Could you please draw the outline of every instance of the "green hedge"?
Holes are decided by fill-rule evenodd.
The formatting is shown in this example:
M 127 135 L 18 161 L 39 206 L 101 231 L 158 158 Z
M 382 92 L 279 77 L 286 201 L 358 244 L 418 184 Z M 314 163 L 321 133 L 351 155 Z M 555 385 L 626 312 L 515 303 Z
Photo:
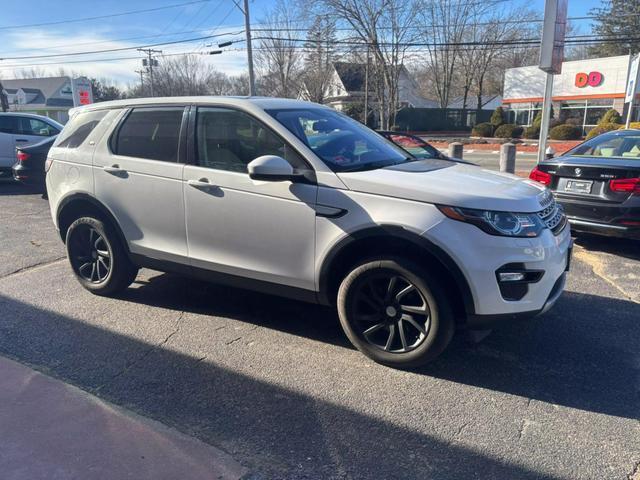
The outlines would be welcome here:
M 489 123 L 494 126 L 493 127 L 497 128 L 505 123 L 505 113 L 503 108 L 499 106 L 499 107 L 496 108 L 492 114 Z
M 475 125 L 472 130 L 472 136 L 483 137 L 491 137 L 493 134 L 493 126 L 491 123 L 486 122 L 480 123 Z
M 567 124 L 563 124 L 555 127 L 550 130 L 549 135 L 551 139 L 556 140 L 576 140 L 581 138 L 582 134 L 582 129 L 576 126 Z
M 620 129 L 622 126 L 616 123 L 602 123 L 590 130 L 586 138 L 590 139 L 594 137 L 603 133 Z
M 622 119 L 618 111 L 614 109 L 609 109 L 603 116 L 598 123 L 598 126 L 608 124 L 622 124 Z
M 494 136 L 500 138 L 519 138 L 523 133 L 523 127 L 513 124 L 501 124 L 495 131 Z

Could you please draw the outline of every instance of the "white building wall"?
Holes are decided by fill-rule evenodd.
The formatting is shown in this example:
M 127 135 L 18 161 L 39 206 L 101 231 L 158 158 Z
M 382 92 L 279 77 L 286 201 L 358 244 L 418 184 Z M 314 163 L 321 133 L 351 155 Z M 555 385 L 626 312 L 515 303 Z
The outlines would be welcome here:
M 554 76 L 553 97 L 587 96 L 592 95 L 620 94 L 625 92 L 628 70 L 630 59 L 629 55 L 567 62 L 563 63 L 561 75 Z M 545 74 L 536 66 L 524 67 L 509 69 L 505 72 L 505 77 L 503 97 L 505 101 L 523 99 L 541 98 L 544 94 Z M 575 84 L 576 74 L 581 73 L 589 74 L 594 71 L 600 72 L 603 77 L 601 84 L 597 86 L 589 86 L 579 87 Z

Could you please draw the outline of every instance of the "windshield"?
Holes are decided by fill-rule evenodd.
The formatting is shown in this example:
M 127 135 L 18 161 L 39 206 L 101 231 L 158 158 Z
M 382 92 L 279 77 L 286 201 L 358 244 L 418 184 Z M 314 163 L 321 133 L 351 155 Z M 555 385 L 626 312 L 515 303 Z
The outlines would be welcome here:
M 415 160 L 373 131 L 356 121 L 338 112 L 323 108 L 267 110 L 268 113 L 304 142 L 335 172 L 366 170 L 384 167 Z
M 566 155 L 592 157 L 614 157 L 637 160 L 640 160 L 640 133 L 636 132 L 628 132 L 624 133 L 612 133 L 600 135 L 579 145 L 567 153 Z

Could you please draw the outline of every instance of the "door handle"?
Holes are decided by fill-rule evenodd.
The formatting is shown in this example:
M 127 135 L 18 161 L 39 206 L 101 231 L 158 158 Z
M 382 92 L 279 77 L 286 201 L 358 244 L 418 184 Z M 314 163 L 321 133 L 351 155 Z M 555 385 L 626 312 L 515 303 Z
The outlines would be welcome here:
M 119 165 L 115 164 L 111 166 L 104 166 L 103 169 L 105 171 L 112 174 L 123 173 L 125 172 L 125 170 L 120 168 Z
M 28 142 L 28 140 L 26 139 L 17 139 L 14 141 L 19 142 Z
M 209 181 L 209 180 L 205 178 L 202 178 L 198 180 L 189 180 L 188 179 L 187 184 L 195 188 L 204 188 L 211 187 L 212 185 Z

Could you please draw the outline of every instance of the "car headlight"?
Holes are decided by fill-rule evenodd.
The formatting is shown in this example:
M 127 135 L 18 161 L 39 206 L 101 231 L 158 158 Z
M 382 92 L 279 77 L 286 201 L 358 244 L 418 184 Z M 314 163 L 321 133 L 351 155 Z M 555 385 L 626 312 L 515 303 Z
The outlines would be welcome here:
M 487 233 L 492 235 L 514 237 L 537 237 L 547 227 L 540 218 L 537 213 L 519 213 L 495 211 L 481 210 L 447 206 L 438 206 L 439 210 L 447 217 L 455 220 L 473 224 Z

